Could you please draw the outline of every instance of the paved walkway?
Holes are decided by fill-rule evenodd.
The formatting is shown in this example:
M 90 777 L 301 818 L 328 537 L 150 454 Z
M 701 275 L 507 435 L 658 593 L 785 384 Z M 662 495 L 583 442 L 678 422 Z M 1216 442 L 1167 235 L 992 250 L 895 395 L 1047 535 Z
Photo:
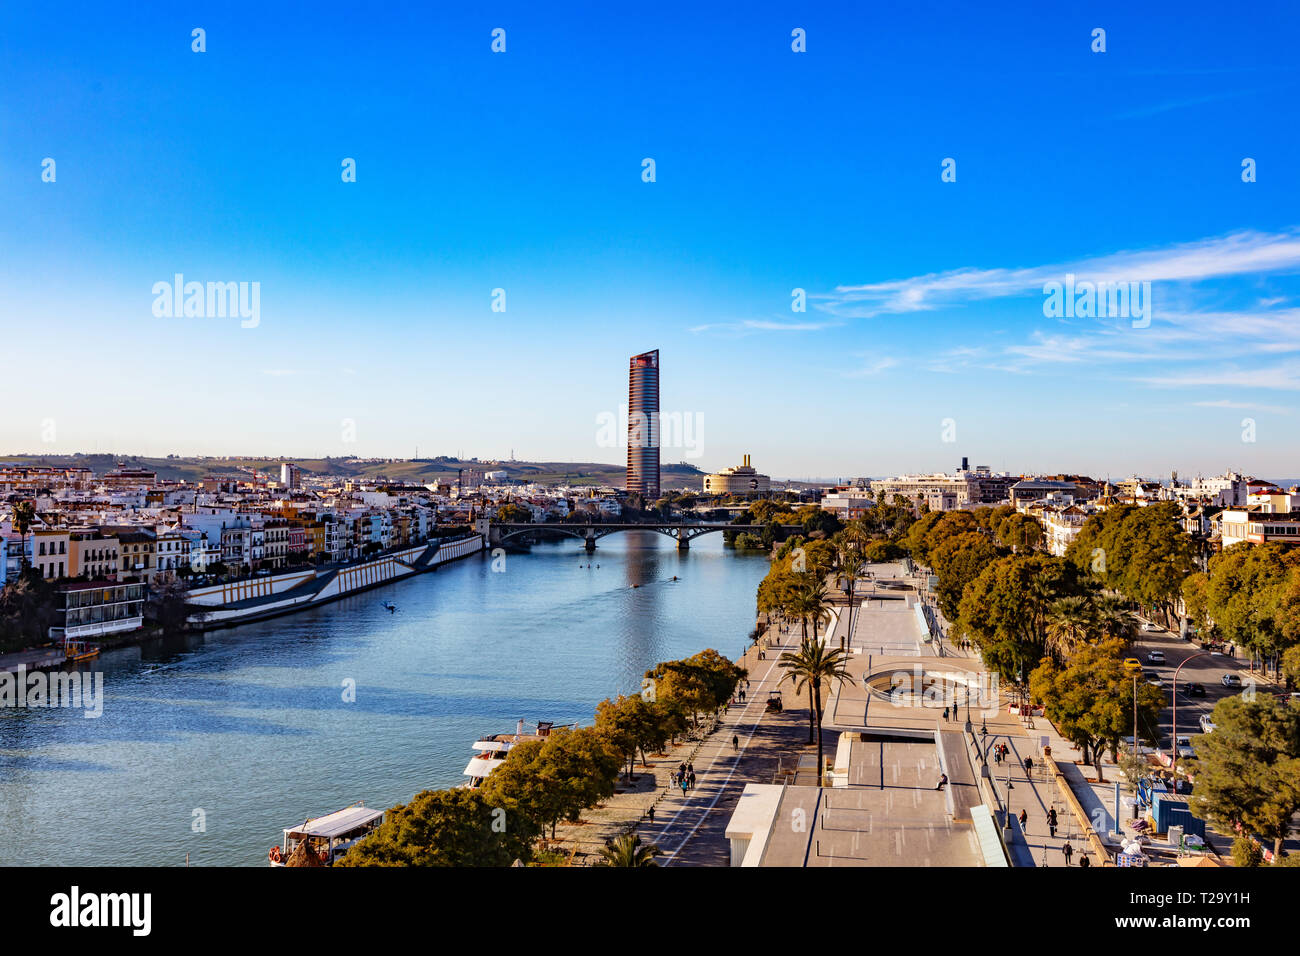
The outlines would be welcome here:
M 786 707 L 781 714 L 766 714 L 768 692 L 777 689 L 783 673 L 778 663 L 781 651 L 795 648 L 801 636 L 798 627 L 791 627 L 786 635 L 773 635 L 779 643 L 765 649 L 762 661 L 752 648 L 741 662 L 750 672 L 746 703 L 729 709 L 718 732 L 705 741 L 693 760 L 698 786 L 683 796 L 680 790 L 670 791 L 657 804 L 655 824 L 643 823 L 638 831 L 647 842 L 655 843 L 663 850 L 662 865 L 730 865 L 730 848 L 724 831 L 746 782 L 771 783 L 783 757 L 808 750 L 808 698 L 797 699 L 790 684 L 780 688 Z
M 725 827 L 747 782 L 772 783 L 783 762 L 790 766 L 790 757 L 813 751 L 808 742 L 809 721 L 807 696 L 796 695 L 791 684 L 778 685 L 783 673 L 778 664 L 781 651 L 796 649 L 802 632 L 795 623 L 782 635 L 775 626 L 758 647 L 750 647 L 737 662 L 750 673 L 745 702 L 732 705 L 720 717 L 718 730 L 701 742 L 682 742 L 663 754 L 651 755 L 649 768 L 636 764 L 637 781 L 630 786 L 620 781 L 620 792 L 597 808 L 583 812 L 581 823 L 559 825 L 556 835 L 561 847 L 576 854 L 575 863 L 593 863 L 605 841 L 635 825 L 642 840 L 661 847 L 660 865 L 697 865 L 728 866 L 731 851 L 725 835 Z M 669 775 L 683 762 L 693 764 L 697 777 L 696 786 L 685 794 L 670 785 Z M 766 713 L 767 694 L 774 689 L 780 691 L 786 708 L 780 713 Z M 651 824 L 646 811 L 653 806 L 655 817 Z M 733 746 L 733 736 L 739 738 L 739 748 Z

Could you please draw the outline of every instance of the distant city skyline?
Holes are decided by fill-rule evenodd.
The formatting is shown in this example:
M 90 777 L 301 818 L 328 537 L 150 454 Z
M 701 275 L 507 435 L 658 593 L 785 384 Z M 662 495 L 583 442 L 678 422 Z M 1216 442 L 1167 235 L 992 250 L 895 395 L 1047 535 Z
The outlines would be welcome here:
M 660 459 L 716 471 L 750 455 L 772 477 L 888 475 L 953 469 L 963 454 L 998 471 L 1160 476 L 1238 471 L 1281 478 L 1300 473 L 1300 199 L 1292 42 L 1300 16 L 1285 2 L 1254 4 L 1249 16 L 1205 2 L 1181 6 L 1182 16 L 1105 4 L 1081 13 L 1023 1 L 992 9 L 799 10 L 758 2 L 740 23 L 728 12 L 669 4 L 642 18 L 594 6 L 578 19 L 511 2 L 482 11 L 285 9 L 238 3 L 181 17 L 164 7 L 131 20 L 89 3 L 8 12 L 0 68 L 0 205 L 0 312 L 5 320 L 0 452 L 402 457 L 458 452 L 482 458 L 620 463 L 625 451 L 600 445 L 598 421 L 623 409 L 626 357 L 652 346 L 662 353 L 661 408 L 697 424 L 697 458 L 665 444 Z M 242 283 L 241 310 L 187 316 L 174 291 L 157 301 L 177 275 L 201 284 Z M 1108 298 L 1085 283 L 1122 283 L 1123 309 L 1097 319 Z M 490 52 L 494 27 L 508 31 L 507 53 Z M 1106 28 L 1107 52 L 1091 51 L 1093 28 Z M 791 51 L 792 29 L 806 31 L 807 53 Z M 191 51 L 192 28 L 206 30 L 206 52 Z

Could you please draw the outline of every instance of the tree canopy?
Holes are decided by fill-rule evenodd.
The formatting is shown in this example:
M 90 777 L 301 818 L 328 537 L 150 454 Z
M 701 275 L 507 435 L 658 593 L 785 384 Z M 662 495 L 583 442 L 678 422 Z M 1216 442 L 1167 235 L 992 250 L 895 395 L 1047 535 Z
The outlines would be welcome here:
M 336 865 L 348 867 L 397 866 L 430 866 L 463 867 L 508 866 L 516 859 L 528 860 L 537 831 L 528 819 L 521 815 L 513 818 L 499 810 L 482 790 L 459 788 L 421 791 L 408 803 L 391 808 L 378 829 L 353 847 Z

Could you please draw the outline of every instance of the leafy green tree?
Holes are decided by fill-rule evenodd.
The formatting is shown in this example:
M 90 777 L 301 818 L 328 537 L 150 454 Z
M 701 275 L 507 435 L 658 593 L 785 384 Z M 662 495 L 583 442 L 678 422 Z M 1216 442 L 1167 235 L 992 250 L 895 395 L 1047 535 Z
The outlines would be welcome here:
M 1239 836 L 1234 839 L 1231 850 L 1231 854 L 1234 866 L 1245 868 L 1259 867 L 1263 865 L 1263 856 L 1262 849 L 1256 841 L 1247 836 Z
M 403 866 L 481 867 L 508 866 L 516 859 L 528 861 L 537 831 L 526 818 L 501 813 L 481 789 L 424 790 L 407 803 L 391 808 L 379 828 L 354 846 L 336 865 L 348 867 Z
M 1194 572 L 1184 580 L 1181 591 L 1188 623 L 1199 631 L 1203 631 L 1208 625 L 1208 596 L 1209 576 L 1203 572 Z
M 504 523 L 528 523 L 532 521 L 532 511 L 514 502 L 509 502 L 500 506 L 496 512 L 496 521 Z
M 609 867 L 655 867 L 659 865 L 654 859 L 663 852 L 659 847 L 653 844 L 643 844 L 639 836 L 631 832 L 620 835 L 600 850 L 601 860 L 595 865 Z
M 930 552 L 930 566 L 939 580 L 935 592 L 937 601 L 943 614 L 951 621 L 958 617 L 961 597 L 967 585 L 978 577 L 988 565 L 998 559 L 1000 552 L 987 535 L 974 531 L 969 531 L 947 538 Z
M 781 683 L 792 682 L 797 693 L 808 690 L 810 702 L 810 744 L 815 729 L 817 748 L 818 785 L 821 785 L 823 772 L 822 701 L 823 686 L 833 681 L 842 682 L 851 679 L 847 668 L 848 652 L 839 648 L 829 648 L 824 640 L 814 641 L 804 640 L 798 652 L 783 652 L 779 660 L 779 665 L 784 671 Z
M 1088 517 L 1065 557 L 1081 570 L 1097 575 L 1105 586 L 1146 607 L 1169 612 L 1182 591 L 1183 582 L 1194 569 L 1194 548 L 1192 540 L 1179 524 L 1180 510 L 1175 502 L 1164 502 L 1144 507 L 1121 505 Z
M 1038 548 L 1044 539 L 1044 530 L 1040 522 L 1032 516 L 1018 512 L 1003 517 L 995 529 L 999 543 L 1017 553 Z
M 15 651 L 47 643 L 49 629 L 58 622 L 57 595 L 55 584 L 41 576 L 38 570 L 29 567 L 0 589 L 0 652 Z
M 698 723 L 699 713 L 716 711 L 732 697 L 738 684 L 746 675 L 746 671 L 711 648 L 683 660 L 662 662 L 646 672 L 645 676 L 654 681 L 655 700 L 660 703 L 677 706 L 682 712 L 690 715 L 693 724 Z
M 830 536 L 841 530 L 842 524 L 835 515 L 815 505 L 811 505 L 799 510 L 797 514 L 799 521 L 803 526 L 806 534 L 812 535 L 817 532 Z
M 1005 556 L 987 566 L 964 590 L 955 624 L 956 634 L 968 637 L 980 648 L 985 663 L 1007 681 L 1016 681 L 1033 668 L 1046 653 L 1048 620 L 1051 606 L 1060 598 L 1081 593 L 1082 587 L 1077 570 L 1062 559 L 1039 553 Z
M 944 517 L 943 512 L 931 512 L 922 516 L 910 525 L 905 536 L 900 543 L 915 562 L 929 567 L 929 546 L 928 539 L 929 533 Z
M 1294 622 L 1287 621 L 1287 594 L 1292 582 L 1292 570 L 1300 561 L 1300 556 L 1277 544 L 1257 545 L 1243 542 L 1225 550 L 1211 559 L 1206 605 L 1208 614 L 1224 637 L 1265 659 L 1287 646 L 1286 636 Z
M 1108 746 L 1118 757 L 1119 740 L 1133 733 L 1134 681 L 1122 661 L 1123 645 L 1116 640 L 1081 646 L 1064 667 L 1047 658 L 1030 675 L 1030 693 L 1043 703 L 1045 713 L 1065 737 L 1081 749 L 1085 762 L 1091 762 L 1098 774 L 1098 781 L 1104 780 L 1103 757 Z M 1156 744 L 1151 728 L 1158 727 L 1158 716 L 1164 704 L 1164 693 L 1142 681 L 1136 688 L 1139 729 L 1135 735 Z
M 148 588 L 148 597 L 145 608 L 147 618 L 169 635 L 186 629 L 189 615 L 188 589 L 182 581 L 170 578 L 156 579 Z
M 927 556 L 926 565 L 931 564 L 934 551 L 950 538 L 970 533 L 977 533 L 981 530 L 978 521 L 971 512 L 962 510 L 939 513 L 941 517 L 925 535 L 925 552 Z
M 1281 664 L 1282 672 L 1291 687 L 1300 686 L 1300 644 L 1288 648 L 1282 655 Z
M 605 734 L 607 740 L 619 751 L 626 763 L 626 779 L 632 781 L 636 753 L 641 752 L 643 765 L 648 765 L 647 750 L 660 748 L 671 734 L 665 709 L 639 695 L 627 696 L 619 695 L 616 701 L 606 699 L 596 706 L 596 727 Z
M 1283 842 L 1292 830 L 1292 818 L 1300 809 L 1300 706 L 1280 703 L 1276 699 L 1261 696 L 1252 701 L 1236 695 L 1219 700 L 1213 711 L 1214 731 L 1192 738 L 1197 752 L 1198 775 L 1190 801 L 1192 811 L 1229 833 L 1242 828 L 1272 842 L 1274 855 L 1280 854 Z
M 540 831 L 549 826 L 552 838 L 560 820 L 576 821 L 582 811 L 611 796 L 623 761 L 617 749 L 594 727 L 573 729 L 557 728 L 543 741 L 523 741 L 513 747 L 505 760 L 486 780 L 480 788 L 491 803 L 523 816 Z
M 864 550 L 864 558 L 873 563 L 887 563 L 897 561 L 906 555 L 904 548 L 898 544 L 888 540 L 877 540 L 867 545 Z

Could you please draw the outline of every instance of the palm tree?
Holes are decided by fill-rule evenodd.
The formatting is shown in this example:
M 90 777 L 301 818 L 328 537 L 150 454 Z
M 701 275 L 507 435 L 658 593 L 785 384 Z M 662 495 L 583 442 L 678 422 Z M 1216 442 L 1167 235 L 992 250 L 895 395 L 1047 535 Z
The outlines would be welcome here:
M 810 732 L 809 743 L 812 743 L 815 728 L 817 751 L 818 785 L 822 783 L 823 757 L 823 742 L 821 722 L 822 706 L 822 684 L 832 680 L 842 682 L 851 679 L 846 667 L 849 654 L 844 649 L 829 649 L 824 640 L 812 641 L 804 640 L 798 652 L 784 652 L 778 662 L 785 672 L 780 683 L 793 682 L 797 693 L 807 689 L 810 697 Z
M 653 858 L 663 853 L 660 848 L 653 844 L 642 844 L 641 838 L 634 833 L 629 832 L 621 835 L 599 850 L 602 860 L 595 865 L 610 867 L 656 867 L 660 865 Z
M 830 604 L 825 585 L 816 572 L 803 572 L 797 594 L 803 612 L 812 623 L 813 637 L 814 642 L 818 639 L 817 627 L 819 623 L 828 623 L 830 619 Z M 803 638 L 807 639 L 806 629 Z
M 21 567 L 24 571 L 28 567 L 27 553 L 25 547 L 25 538 L 32 524 L 36 518 L 36 512 L 33 503 L 29 501 L 21 501 L 14 505 L 12 522 L 14 527 L 20 534 L 21 553 L 20 557 Z
M 848 633 L 851 638 L 854 604 L 854 595 L 856 579 L 861 573 L 866 561 L 861 551 L 855 547 L 846 547 L 841 549 L 839 556 L 840 569 L 845 575 L 847 579 L 848 613 Z M 841 648 L 845 647 L 845 640 L 841 639 Z
M 1046 629 L 1046 650 L 1059 661 L 1069 657 L 1079 646 L 1087 642 L 1089 633 L 1097 628 L 1097 619 L 1092 602 L 1085 596 L 1068 596 L 1056 600 L 1049 608 Z
M 1109 595 L 1103 595 L 1096 599 L 1096 612 L 1100 631 L 1104 638 L 1117 639 L 1128 645 L 1136 639 L 1138 632 L 1138 624 L 1136 616 L 1128 608 L 1124 599 Z

